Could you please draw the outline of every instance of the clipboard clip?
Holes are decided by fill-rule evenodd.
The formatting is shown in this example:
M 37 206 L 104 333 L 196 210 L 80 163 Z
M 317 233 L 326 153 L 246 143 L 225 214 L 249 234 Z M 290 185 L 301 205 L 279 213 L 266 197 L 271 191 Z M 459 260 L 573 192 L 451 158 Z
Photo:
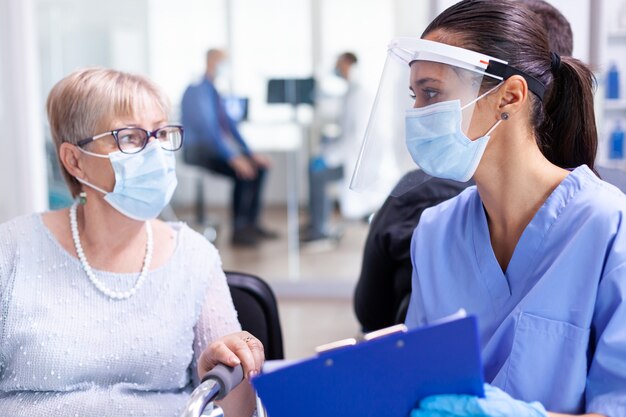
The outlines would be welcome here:
M 365 341 L 369 341 L 375 339 L 392 334 L 399 333 L 406 333 L 407 329 L 406 325 L 402 324 L 398 324 L 392 326 L 371 332 L 365 334 L 363 338 Z
M 356 345 L 358 341 L 354 338 L 348 338 L 344 339 L 317 346 L 315 349 L 316 353 L 319 354 L 331 351 L 339 348 Z
M 368 333 L 363 336 L 363 341 L 365 342 L 369 341 L 393 334 L 400 333 L 406 333 L 408 330 L 407 326 L 403 324 L 398 324 Z M 354 337 L 340 340 L 317 346 L 315 350 L 318 355 L 324 353 L 337 349 L 349 346 L 357 345 L 357 341 Z M 462 318 L 467 317 L 466 311 L 462 308 L 452 314 L 430 322 L 429 325 L 433 325 L 440 324 Z M 403 342 L 399 339 L 398 343 L 398 347 L 402 347 Z
M 392 334 L 399 333 L 407 331 L 407 327 L 403 324 L 399 324 L 378 330 L 368 333 L 363 336 L 363 341 L 368 341 Z M 317 346 L 315 349 L 316 353 L 319 354 L 325 353 L 339 348 L 356 345 L 358 341 L 354 338 L 348 338 Z

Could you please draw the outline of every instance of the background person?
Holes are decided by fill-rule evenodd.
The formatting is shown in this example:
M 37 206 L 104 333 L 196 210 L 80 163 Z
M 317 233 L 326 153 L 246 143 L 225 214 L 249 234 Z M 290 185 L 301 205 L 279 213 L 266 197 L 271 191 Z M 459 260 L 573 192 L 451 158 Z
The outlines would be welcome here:
M 370 102 L 368 95 L 359 81 L 358 72 L 358 57 L 352 52 L 344 52 L 337 57 L 334 73 L 346 82 L 347 90 L 342 100 L 339 118 L 340 136 L 336 139 L 321 144 L 321 155 L 312 158 L 309 168 L 309 223 L 306 227 L 302 236 L 304 241 L 314 241 L 322 239 L 333 239 L 337 240 L 341 237 L 342 231 L 330 225 L 333 203 L 329 191 L 329 186 L 340 179 L 339 206 L 343 219 L 356 220 L 366 219 L 380 207 L 382 199 L 376 195 L 357 193 L 349 189 L 350 175 L 344 174 L 353 172 L 357 160 L 358 150 L 366 128 Z
M 309 165 L 309 221 L 302 236 L 302 240 L 307 242 L 325 239 L 340 239 L 341 231 L 333 229 L 330 224 L 330 219 L 333 207 L 333 202 L 329 193 L 330 184 L 344 178 L 344 168 L 347 154 L 352 151 L 347 146 L 346 139 L 355 128 L 356 119 L 353 114 L 354 100 L 350 98 L 355 96 L 355 92 L 358 88 L 357 84 L 352 80 L 351 73 L 359 60 L 353 52 L 344 52 L 337 59 L 334 70 L 335 75 L 345 80 L 348 84 L 347 92 L 342 100 L 340 123 L 341 132 L 339 137 L 331 141 L 322 141 L 321 148 L 321 154 L 313 158 Z
M 206 55 L 206 72 L 200 83 L 189 85 L 182 98 L 182 123 L 186 130 L 186 144 L 184 150 L 184 158 L 187 163 L 200 166 L 218 174 L 231 178 L 234 182 L 231 206 L 233 234 L 232 243 L 236 245 L 255 246 L 260 238 L 275 238 L 277 234 L 261 227 L 260 220 L 263 184 L 270 161 L 265 156 L 255 153 L 248 147 L 233 120 L 226 111 L 223 99 L 214 84 L 218 73 L 223 72 L 226 56 L 222 50 L 210 49 Z
M 344 172 L 348 174 L 343 176 L 343 183 L 341 187 L 339 206 L 342 218 L 350 220 L 368 220 L 372 213 L 379 209 L 385 199 L 379 195 L 371 193 L 358 193 L 350 189 L 351 174 L 356 166 L 360 147 L 366 130 L 371 107 L 373 101 L 365 87 L 360 81 L 357 59 L 354 54 L 344 53 L 337 59 L 336 72 L 348 82 L 348 88 L 342 106 L 342 112 L 340 116 L 341 140 L 344 157 Z
M 0 225 L 0 302 L 3 312 L 0 321 L 0 408 L 5 416 L 120 416 L 124 415 L 178 416 L 196 382 L 219 361 L 232 366 L 242 362 L 246 375 L 257 373 L 263 361 L 263 345 L 247 332 L 241 332 L 216 247 L 182 223 L 165 223 L 155 219 L 169 201 L 177 184 L 174 154 L 182 145 L 183 129 L 167 123 L 168 103 L 159 88 L 146 78 L 109 69 L 95 68 L 75 71 L 57 83 L 48 96 L 47 108 L 51 131 L 62 171 L 76 203 L 69 209 L 23 216 Z M 244 382 L 222 402 L 229 415 L 247 417 L 253 413 L 255 397 L 250 385 Z

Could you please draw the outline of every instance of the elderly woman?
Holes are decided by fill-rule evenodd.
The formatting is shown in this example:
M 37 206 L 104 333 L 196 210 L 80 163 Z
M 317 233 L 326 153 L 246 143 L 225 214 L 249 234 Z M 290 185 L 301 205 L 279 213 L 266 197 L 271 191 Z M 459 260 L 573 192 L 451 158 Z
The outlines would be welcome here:
M 183 127 L 167 123 L 168 105 L 160 89 L 144 77 L 99 68 L 76 71 L 59 82 L 48 96 L 47 111 L 60 165 L 76 203 L 66 210 L 23 216 L 0 226 L 0 414 L 7 416 L 178 416 L 198 378 L 220 362 L 230 365 L 241 363 L 248 378 L 259 370 L 264 358 L 261 342 L 240 329 L 216 248 L 184 224 L 163 222 L 155 219 L 170 199 L 176 186 L 174 152 L 182 147 Z M 243 383 L 224 400 L 222 406 L 231 416 L 250 416 L 254 409 L 254 393 L 249 383 Z

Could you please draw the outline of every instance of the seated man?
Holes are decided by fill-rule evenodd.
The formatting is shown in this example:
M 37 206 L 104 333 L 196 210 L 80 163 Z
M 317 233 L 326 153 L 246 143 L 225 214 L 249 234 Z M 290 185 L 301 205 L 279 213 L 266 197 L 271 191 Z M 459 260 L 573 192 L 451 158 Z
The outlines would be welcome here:
M 211 48 L 206 54 L 206 74 L 199 83 L 189 86 L 185 92 L 182 101 L 182 120 L 185 130 L 184 158 L 187 163 L 201 166 L 213 172 L 233 179 L 234 185 L 231 205 L 233 226 L 232 241 L 233 245 L 256 246 L 260 238 L 275 238 L 276 234 L 262 228 L 259 223 L 261 204 L 261 192 L 266 171 L 270 166 L 269 160 L 263 156 L 252 152 L 246 144 L 235 123 L 226 111 L 223 100 L 213 83 L 226 57 L 223 51 Z

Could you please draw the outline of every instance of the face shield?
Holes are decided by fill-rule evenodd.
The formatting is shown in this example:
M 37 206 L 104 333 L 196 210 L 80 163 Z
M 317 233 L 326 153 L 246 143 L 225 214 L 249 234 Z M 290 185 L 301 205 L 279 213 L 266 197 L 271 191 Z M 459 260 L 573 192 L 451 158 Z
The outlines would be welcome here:
M 475 111 L 480 100 L 498 87 L 505 78 L 517 72 L 501 60 L 469 50 L 423 39 L 398 38 L 389 45 L 387 57 L 376 98 L 351 183 L 351 188 L 356 191 L 371 191 L 398 196 L 429 179 L 432 173 L 445 163 L 454 164 L 450 159 L 458 157 L 464 160 L 462 167 L 451 167 L 462 174 L 441 177 L 467 181 L 465 173 L 474 171 L 486 144 L 476 140 L 487 136 L 494 127 L 493 118 Z M 452 151 L 438 138 L 445 138 L 450 143 L 456 143 L 457 151 Z M 428 152 L 428 168 L 421 157 L 423 152 Z M 406 174 L 416 170 L 423 170 L 422 175 Z M 482 148 L 481 153 L 471 148 Z M 467 152 L 473 153 L 468 158 Z

